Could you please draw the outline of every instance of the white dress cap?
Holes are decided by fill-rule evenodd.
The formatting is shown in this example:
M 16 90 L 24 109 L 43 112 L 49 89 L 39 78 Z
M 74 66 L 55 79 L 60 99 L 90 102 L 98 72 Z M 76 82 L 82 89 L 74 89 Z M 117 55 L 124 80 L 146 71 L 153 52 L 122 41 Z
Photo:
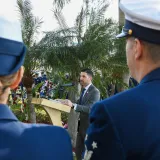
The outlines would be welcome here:
M 121 0 L 120 3 L 120 9 L 124 12 L 125 16 L 125 20 L 126 19 L 138 25 L 148 28 L 156 30 L 160 30 L 160 0 Z

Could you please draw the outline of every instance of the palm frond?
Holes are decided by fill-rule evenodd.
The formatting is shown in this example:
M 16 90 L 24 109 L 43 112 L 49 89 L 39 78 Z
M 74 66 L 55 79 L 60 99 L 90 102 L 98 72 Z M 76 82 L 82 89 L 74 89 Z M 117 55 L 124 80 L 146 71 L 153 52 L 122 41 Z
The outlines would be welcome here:
M 73 28 L 61 29 L 57 31 L 45 32 L 46 35 L 44 36 L 40 42 L 41 45 L 47 47 L 47 48 L 51 47 L 55 47 L 60 46 L 60 47 L 65 46 L 69 46 L 74 45 L 74 42 L 76 42 L 76 31 L 74 27 Z
M 23 19 L 23 17 L 27 15 L 28 16 L 32 16 L 31 12 L 32 10 L 32 8 L 30 0 L 17 0 L 17 6 L 18 4 L 17 8 L 18 7 L 21 18 Z
M 89 26 L 90 25 L 103 22 L 105 18 L 104 15 L 105 17 L 105 13 L 110 3 L 109 2 L 109 1 L 104 0 L 100 0 L 96 1 L 96 0 L 94 1 L 94 5 L 92 5 L 91 10 L 89 22 Z
M 55 9 L 52 10 L 56 19 L 58 23 L 60 28 L 63 29 L 69 28 L 68 27 L 68 26 L 65 19 L 63 14 L 62 13 L 62 12 L 57 9 L 53 10 Z
M 104 15 L 107 8 L 109 4 L 109 1 L 103 0 L 84 0 L 84 5 L 81 10 L 76 19 L 75 27 L 69 28 L 65 25 L 63 15 L 61 15 L 61 10 L 56 9 L 56 15 L 61 29 L 54 31 L 50 32 L 46 32 L 46 34 L 40 42 L 39 44 L 41 48 L 40 49 L 43 54 L 43 63 L 46 67 L 50 67 L 58 70 L 64 73 L 66 72 L 70 74 L 72 78 L 78 76 L 79 72 L 82 68 L 91 68 L 95 71 L 97 78 L 101 80 L 98 81 L 103 92 L 107 89 L 105 87 L 112 82 L 117 83 L 123 83 L 123 74 L 127 72 L 127 67 L 126 63 L 125 54 L 124 41 L 115 40 L 115 37 L 118 31 L 118 25 L 111 19 L 104 19 Z M 92 1 L 93 2 L 97 5 L 93 5 Z
M 71 1 L 72 0 L 53 0 L 53 6 L 58 9 L 61 10 L 62 10 L 65 5 Z
M 33 69 L 39 65 L 39 60 L 38 60 L 40 56 L 37 56 L 36 51 L 35 53 L 36 47 L 35 40 L 36 36 L 39 32 L 40 27 L 43 22 L 41 18 L 40 20 L 39 18 L 34 16 L 32 12 L 33 8 L 32 9 L 31 1 L 29 0 L 17 0 L 17 4 L 18 10 L 20 17 L 22 31 L 22 35 L 23 39 L 24 42 L 27 47 L 27 53 L 24 65 L 26 70 L 28 73 Z
M 36 34 L 38 33 L 42 23 L 43 23 L 42 19 L 37 18 L 39 17 L 34 17 L 32 13 L 32 8 L 33 10 L 30 0 L 17 0 L 18 12 L 19 10 L 21 21 L 22 31 L 22 35 L 24 43 L 29 47 L 32 45 L 33 45 L 35 33 Z
M 81 43 L 83 30 L 85 17 L 85 12 L 83 8 L 82 6 L 81 11 L 78 15 L 76 19 L 76 24 L 77 32 L 78 36 L 77 34 L 78 42 L 79 43 Z

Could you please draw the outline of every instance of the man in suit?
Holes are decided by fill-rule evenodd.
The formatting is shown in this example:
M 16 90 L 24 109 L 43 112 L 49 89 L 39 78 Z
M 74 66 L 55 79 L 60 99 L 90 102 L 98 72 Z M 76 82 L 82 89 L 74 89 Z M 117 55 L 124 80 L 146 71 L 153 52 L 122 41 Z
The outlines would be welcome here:
M 125 25 L 121 34 L 117 36 L 118 38 L 122 37 L 126 37 L 126 52 L 127 62 L 131 76 L 140 84 L 135 87 L 97 103 L 93 107 L 90 116 L 90 125 L 87 131 L 86 141 L 85 142 L 86 148 L 84 160 L 135 160 L 160 160 L 160 1 L 158 0 L 120 0 L 120 7 L 125 15 Z
M 83 69 L 80 74 L 80 83 L 82 87 L 82 91 L 80 97 L 77 102 L 78 103 L 73 103 L 69 100 L 64 100 L 62 103 L 71 107 L 77 112 L 80 112 L 80 118 L 78 127 L 78 131 L 76 145 L 76 152 L 77 160 L 81 160 L 82 159 L 82 155 L 84 151 L 84 141 L 86 133 L 86 131 L 89 125 L 89 114 L 93 104 L 98 101 L 100 100 L 100 93 L 98 89 L 92 84 L 93 72 L 89 69 Z
M 132 88 L 137 86 L 138 84 L 138 82 L 132 77 L 130 77 L 129 80 L 129 88 Z
M 26 48 L 23 42 L 22 43 L 21 27 L 17 20 L 11 19 L 11 21 L 3 17 L 0 17 L 0 160 L 73 160 L 71 141 L 67 132 L 62 128 L 54 126 L 46 125 L 26 124 L 19 121 L 8 107 L 7 102 L 8 97 L 10 90 L 16 88 L 21 81 L 23 75 L 24 69 L 22 66 L 23 65 L 26 52 Z

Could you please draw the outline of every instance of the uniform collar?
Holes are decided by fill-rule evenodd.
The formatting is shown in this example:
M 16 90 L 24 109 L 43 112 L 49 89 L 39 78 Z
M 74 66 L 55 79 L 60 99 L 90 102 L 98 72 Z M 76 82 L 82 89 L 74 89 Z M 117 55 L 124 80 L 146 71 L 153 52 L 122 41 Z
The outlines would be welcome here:
M 6 120 L 13 120 L 18 121 L 18 120 L 14 114 L 12 112 L 7 105 L 1 104 L 0 105 L 0 120 L 3 120 L 1 119 Z
M 158 68 L 152 71 L 143 78 L 140 83 L 141 84 L 151 81 L 156 80 L 160 80 L 160 68 Z

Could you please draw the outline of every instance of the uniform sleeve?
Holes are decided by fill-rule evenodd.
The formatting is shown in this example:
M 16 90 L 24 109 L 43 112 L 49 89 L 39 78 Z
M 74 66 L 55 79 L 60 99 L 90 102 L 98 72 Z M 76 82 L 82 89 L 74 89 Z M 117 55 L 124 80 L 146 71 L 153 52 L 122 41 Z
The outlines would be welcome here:
M 124 160 L 125 158 L 122 145 L 115 127 L 111 121 L 111 118 L 107 111 L 107 109 L 102 102 L 99 102 L 94 105 L 90 114 L 90 125 L 87 131 L 86 137 L 85 140 L 85 146 L 84 159 L 82 160 Z

